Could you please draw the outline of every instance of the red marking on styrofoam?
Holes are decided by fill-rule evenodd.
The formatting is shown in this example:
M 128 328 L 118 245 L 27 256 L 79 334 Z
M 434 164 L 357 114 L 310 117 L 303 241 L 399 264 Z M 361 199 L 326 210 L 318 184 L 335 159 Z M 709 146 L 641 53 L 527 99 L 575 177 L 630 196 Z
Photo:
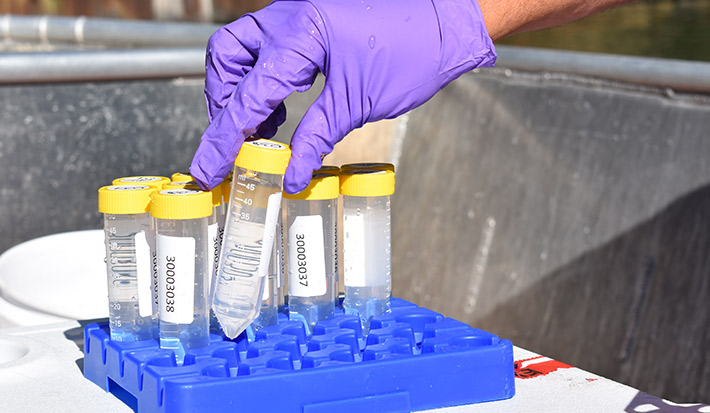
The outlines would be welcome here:
M 543 376 L 558 370 L 561 369 L 571 368 L 572 366 L 566 364 L 550 358 L 541 356 L 531 358 L 517 361 L 514 363 L 515 367 L 515 378 L 525 379 Z

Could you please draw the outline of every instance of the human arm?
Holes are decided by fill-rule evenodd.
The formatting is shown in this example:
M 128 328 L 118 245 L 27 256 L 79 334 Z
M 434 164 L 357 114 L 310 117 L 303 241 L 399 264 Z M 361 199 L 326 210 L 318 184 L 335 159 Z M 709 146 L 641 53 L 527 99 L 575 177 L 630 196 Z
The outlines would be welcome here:
M 517 33 L 539 30 L 568 23 L 617 6 L 635 1 L 636 0 L 540 0 L 536 1 L 524 0 L 478 0 L 490 37 L 495 41 Z

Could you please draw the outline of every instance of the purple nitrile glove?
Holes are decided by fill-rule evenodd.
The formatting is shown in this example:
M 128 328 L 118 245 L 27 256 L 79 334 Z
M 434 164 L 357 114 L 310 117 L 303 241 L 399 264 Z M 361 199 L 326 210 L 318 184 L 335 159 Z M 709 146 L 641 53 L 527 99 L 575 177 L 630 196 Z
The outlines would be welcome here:
M 207 48 L 205 93 L 211 123 L 204 133 L 190 168 L 191 175 L 205 188 L 217 186 L 228 173 L 245 138 L 253 135 L 270 139 L 286 118 L 283 100 L 294 91 L 305 91 L 311 86 L 318 72 L 325 74 L 324 90 L 303 117 L 292 138 L 292 156 L 284 180 L 285 192 L 294 193 L 306 188 L 313 171 L 320 167 L 322 156 L 331 152 L 334 145 L 352 130 L 372 121 L 395 117 L 422 104 L 458 76 L 477 67 L 490 67 L 495 63 L 496 55 L 476 0 L 302 0 L 298 1 L 276 1 L 260 11 L 246 15 L 220 29 L 211 37 Z

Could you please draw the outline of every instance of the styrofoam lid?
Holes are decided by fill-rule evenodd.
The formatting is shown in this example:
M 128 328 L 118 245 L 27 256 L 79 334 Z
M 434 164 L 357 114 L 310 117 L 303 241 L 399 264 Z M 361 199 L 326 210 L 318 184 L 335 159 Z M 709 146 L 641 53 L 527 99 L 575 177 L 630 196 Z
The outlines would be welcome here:
M 7 300 L 19 305 L 61 317 L 73 319 L 90 319 L 108 316 L 108 306 L 104 238 L 103 230 L 87 230 L 55 234 L 27 241 L 8 250 L 0 256 L 0 294 Z

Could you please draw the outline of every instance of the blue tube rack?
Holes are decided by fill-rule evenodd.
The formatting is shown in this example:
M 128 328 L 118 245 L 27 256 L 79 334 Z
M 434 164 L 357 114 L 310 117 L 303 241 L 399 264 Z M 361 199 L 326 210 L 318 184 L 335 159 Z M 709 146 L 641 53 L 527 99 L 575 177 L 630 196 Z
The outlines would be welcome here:
M 278 325 L 261 328 L 250 343 L 245 334 L 232 341 L 214 334 L 208 347 L 188 350 L 183 366 L 176 366 L 173 351 L 160 349 L 156 340 L 127 343 L 110 341 L 107 323 L 92 323 L 85 327 L 84 376 L 103 389 L 114 394 L 138 412 L 256 412 L 305 412 L 309 413 L 342 412 L 407 412 L 511 398 L 515 394 L 513 348 L 510 341 L 400 299 L 392 299 L 391 313 L 373 318 L 368 336 L 364 336 L 357 316 L 341 314 L 317 324 L 309 338 L 303 323 L 282 318 Z

